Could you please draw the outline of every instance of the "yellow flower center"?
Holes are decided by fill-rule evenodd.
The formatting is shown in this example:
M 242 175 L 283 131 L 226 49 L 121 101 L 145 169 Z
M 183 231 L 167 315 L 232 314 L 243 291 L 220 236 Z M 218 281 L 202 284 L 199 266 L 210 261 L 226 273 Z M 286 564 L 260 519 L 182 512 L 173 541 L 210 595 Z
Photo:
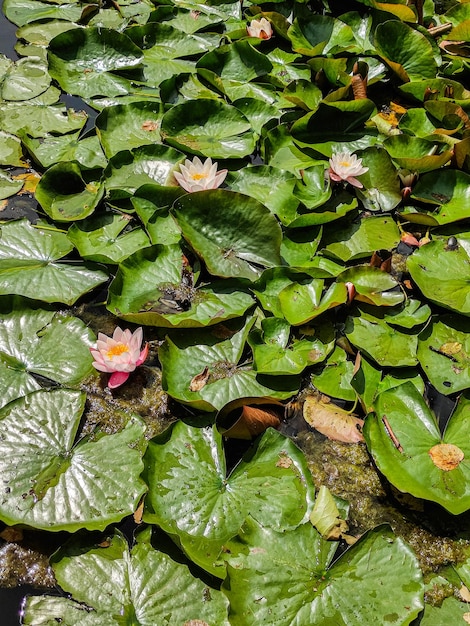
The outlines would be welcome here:
M 114 356 L 118 356 L 128 351 L 128 347 L 125 344 L 119 343 L 107 351 L 107 357 L 111 360 Z
M 345 167 L 350 167 L 351 165 L 352 164 L 348 161 L 341 161 L 339 164 L 340 166 Z
M 207 178 L 207 174 L 203 173 L 196 173 L 191 175 L 192 180 L 193 180 L 197 181 L 202 179 Z

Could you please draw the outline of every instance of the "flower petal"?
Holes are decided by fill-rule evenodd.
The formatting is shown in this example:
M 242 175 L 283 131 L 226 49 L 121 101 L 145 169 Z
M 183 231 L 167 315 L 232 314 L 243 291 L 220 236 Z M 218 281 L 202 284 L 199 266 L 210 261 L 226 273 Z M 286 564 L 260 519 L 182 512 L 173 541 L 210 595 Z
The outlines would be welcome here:
M 108 383 L 108 387 L 111 389 L 117 388 L 126 382 L 129 376 L 129 372 L 114 372 L 110 377 Z

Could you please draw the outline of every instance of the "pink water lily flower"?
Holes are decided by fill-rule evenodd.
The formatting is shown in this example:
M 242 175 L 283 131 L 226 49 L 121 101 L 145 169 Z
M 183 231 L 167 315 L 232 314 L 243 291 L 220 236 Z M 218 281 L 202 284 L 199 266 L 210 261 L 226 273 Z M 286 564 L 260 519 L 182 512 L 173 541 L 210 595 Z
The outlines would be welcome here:
M 347 150 L 341 152 L 333 154 L 329 161 L 330 167 L 328 171 L 330 179 L 336 182 L 345 181 L 356 187 L 362 188 L 363 184 L 354 177 L 364 174 L 370 169 L 362 165 L 362 160 Z
M 217 162 L 213 163 L 211 158 L 207 158 L 203 164 L 197 155 L 192 161 L 186 159 L 184 165 L 180 164 L 180 172 L 175 172 L 174 176 L 180 186 L 190 193 L 205 190 L 218 188 L 224 180 L 228 172 L 226 169 L 217 171 Z
M 111 373 L 108 383 L 108 387 L 112 389 L 116 388 L 125 383 L 131 372 L 144 362 L 148 354 L 148 344 L 141 350 L 143 335 L 141 326 L 133 334 L 129 329 L 123 330 L 118 326 L 114 331 L 113 336 L 109 337 L 102 333 L 98 333 L 97 348 L 89 348 L 94 359 L 93 365 L 99 372 Z
M 252 20 L 250 24 L 247 28 L 247 34 L 251 37 L 256 37 L 267 40 L 271 38 L 273 34 L 273 30 L 271 24 L 267 19 L 263 17 L 259 20 Z

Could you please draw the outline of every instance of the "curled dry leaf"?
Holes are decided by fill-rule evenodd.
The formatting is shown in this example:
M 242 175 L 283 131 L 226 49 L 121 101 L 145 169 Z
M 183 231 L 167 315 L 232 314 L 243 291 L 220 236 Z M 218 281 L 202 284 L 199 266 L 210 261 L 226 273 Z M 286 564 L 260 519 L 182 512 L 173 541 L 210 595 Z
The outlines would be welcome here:
M 134 522 L 138 525 L 142 523 L 142 519 L 144 508 L 144 497 L 143 497 L 140 502 L 135 511 L 133 515 Z
M 206 384 L 208 380 L 210 375 L 208 366 L 206 366 L 201 373 L 194 376 L 191 381 L 189 387 L 190 391 L 195 392 L 200 391 Z
M 269 427 L 278 428 L 280 424 L 280 418 L 277 409 L 256 407 L 245 405 L 240 410 L 239 417 L 232 427 L 224 433 L 225 437 L 241 439 L 251 439 L 261 434 Z
M 458 592 L 461 599 L 465 602 L 470 602 L 470 590 L 464 585 L 462 585 Z
M 308 396 L 305 401 L 303 409 L 304 420 L 311 426 L 330 439 L 350 443 L 363 442 L 362 428 L 364 421 L 332 404 L 326 396 Z

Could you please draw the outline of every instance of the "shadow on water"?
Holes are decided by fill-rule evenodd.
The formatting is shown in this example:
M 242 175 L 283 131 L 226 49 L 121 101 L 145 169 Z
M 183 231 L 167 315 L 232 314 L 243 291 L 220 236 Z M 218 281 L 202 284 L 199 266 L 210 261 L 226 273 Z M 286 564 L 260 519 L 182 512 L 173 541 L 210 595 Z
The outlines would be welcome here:
M 17 27 L 6 19 L 3 13 L 3 0 L 0 0 L 0 10 L 1 14 L 0 19 L 0 53 L 5 55 L 13 60 L 17 60 L 18 56 L 15 50 L 16 38 L 16 33 Z

